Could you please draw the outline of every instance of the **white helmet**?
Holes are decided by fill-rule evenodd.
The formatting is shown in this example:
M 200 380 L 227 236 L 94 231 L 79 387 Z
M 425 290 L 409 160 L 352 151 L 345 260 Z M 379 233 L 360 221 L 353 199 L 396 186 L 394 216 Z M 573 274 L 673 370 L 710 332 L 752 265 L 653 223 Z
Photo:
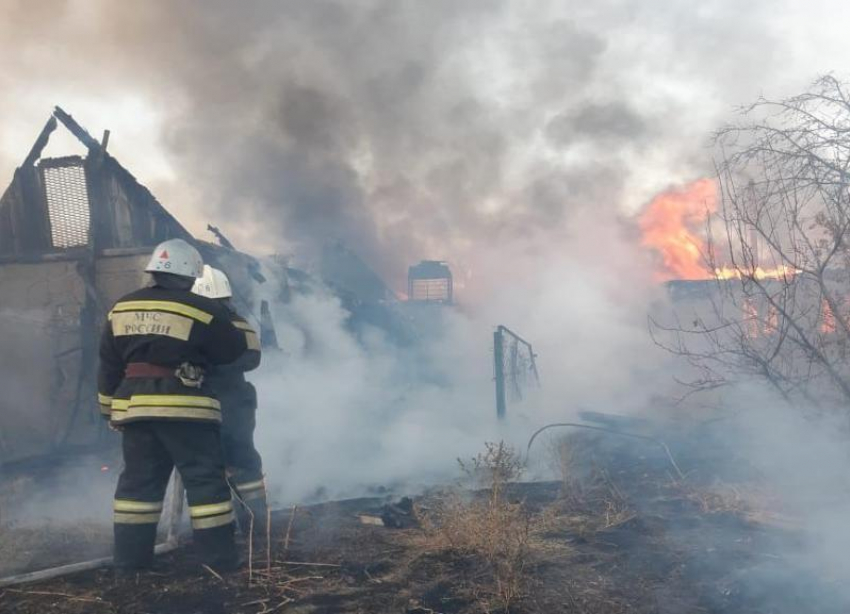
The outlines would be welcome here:
M 181 239 L 172 239 L 161 243 L 156 247 L 147 266 L 145 271 L 167 273 L 184 277 L 195 278 L 201 277 L 203 270 L 203 260 L 199 252 L 192 245 Z
M 208 265 L 203 265 L 203 275 L 197 279 L 192 289 L 193 293 L 209 298 L 216 299 L 230 298 L 232 295 L 231 285 L 227 276 L 224 272 Z

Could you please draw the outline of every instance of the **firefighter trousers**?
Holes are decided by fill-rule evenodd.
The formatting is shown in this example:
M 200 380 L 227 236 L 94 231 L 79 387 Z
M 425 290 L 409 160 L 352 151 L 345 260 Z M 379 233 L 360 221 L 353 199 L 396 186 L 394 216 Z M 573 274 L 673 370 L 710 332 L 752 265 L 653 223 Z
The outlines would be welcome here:
M 256 536 L 265 532 L 267 501 L 261 458 L 254 445 L 253 436 L 256 423 L 256 410 L 248 407 L 230 407 L 225 403 L 222 410 L 222 421 L 221 436 L 228 479 L 239 499 L 236 508 L 240 529 L 247 535 L 252 525 Z
M 226 478 L 218 424 L 184 421 L 140 421 L 124 425 L 122 432 L 124 468 L 119 478 L 114 503 L 115 565 L 121 568 L 145 568 L 152 564 L 158 523 L 163 507 L 163 501 L 169 479 L 174 467 L 180 472 L 186 491 L 196 546 L 205 564 L 226 569 L 236 566 L 238 559 L 234 538 L 234 516 L 230 490 Z

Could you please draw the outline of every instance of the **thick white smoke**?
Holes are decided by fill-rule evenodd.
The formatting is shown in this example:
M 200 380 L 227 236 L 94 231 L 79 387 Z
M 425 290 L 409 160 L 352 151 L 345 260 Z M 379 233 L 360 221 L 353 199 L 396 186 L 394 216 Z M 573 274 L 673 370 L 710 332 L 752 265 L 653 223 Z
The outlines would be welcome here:
M 640 267 L 641 253 L 624 241 L 614 219 L 610 227 L 596 225 L 590 217 L 585 229 L 554 252 L 507 252 L 482 245 L 476 278 L 467 290 L 477 295 L 476 303 L 441 309 L 441 321 L 415 349 L 401 349 L 390 343 L 377 328 L 357 342 L 346 328 L 347 313 L 334 296 L 321 292 L 295 296 L 291 303 L 277 312 L 278 337 L 286 351 L 285 358 L 268 353 L 260 370 L 253 378 L 260 395 L 258 442 L 279 501 L 295 501 L 312 496 L 331 497 L 363 493 L 366 486 L 414 487 L 423 482 L 452 479 L 457 467 L 455 458 L 475 455 L 486 441 L 504 439 L 522 449 L 531 431 L 548 422 L 573 418 L 579 409 L 593 408 L 627 414 L 644 408 L 650 398 L 671 389 L 663 366 L 669 357 L 653 347 L 646 333 L 646 313 L 653 296 L 645 280 L 649 268 Z M 499 323 L 510 327 L 534 345 L 543 387 L 523 402 L 509 407 L 508 420 L 500 424 L 496 418 L 493 373 L 492 331 Z M 414 374 L 408 370 L 412 363 L 421 366 Z

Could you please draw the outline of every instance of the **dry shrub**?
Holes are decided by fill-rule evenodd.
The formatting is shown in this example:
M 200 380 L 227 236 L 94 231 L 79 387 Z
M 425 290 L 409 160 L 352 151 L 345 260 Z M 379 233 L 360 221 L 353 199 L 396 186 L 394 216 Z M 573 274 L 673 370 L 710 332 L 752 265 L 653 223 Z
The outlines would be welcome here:
M 502 441 L 498 443 L 485 442 L 485 453 L 480 453 L 469 461 L 458 459 L 459 466 L 467 478 L 465 481 L 475 489 L 485 488 L 490 490 L 492 497 L 497 498 L 501 496 L 506 484 L 521 478 L 524 466 L 517 452 Z
M 561 478 L 561 496 L 567 507 L 577 509 L 582 506 L 586 496 L 585 489 L 585 472 L 582 465 L 585 450 L 582 445 L 583 440 L 568 436 L 556 439 L 549 446 L 549 455 L 550 463 Z
M 722 513 L 748 513 L 752 507 L 751 502 L 740 489 L 733 486 L 720 484 L 706 488 L 698 488 L 684 484 L 677 484 L 677 490 L 679 495 L 697 505 L 701 513 L 705 514 Z
M 480 558 L 488 572 L 482 576 L 486 581 L 474 581 L 473 589 L 483 609 L 487 612 L 509 612 L 521 597 L 527 582 L 526 569 L 529 560 L 532 516 L 527 511 L 523 502 L 510 500 L 506 487 L 508 483 L 517 479 L 522 473 L 522 463 L 514 450 L 503 442 L 486 444 L 485 452 L 468 461 L 458 461 L 465 475 L 464 488 L 459 488 L 442 495 L 429 512 L 423 514 L 423 525 L 434 547 Z M 469 491 L 470 485 L 478 489 Z
M 628 498 L 612 479 L 608 470 L 593 462 L 593 448 L 596 439 L 569 435 L 557 439 L 550 448 L 550 458 L 561 478 L 561 499 L 547 516 L 551 528 L 567 529 L 585 537 L 593 533 L 620 525 L 636 517 Z
M 701 513 L 706 515 L 719 514 L 735 515 L 745 522 L 789 528 L 797 528 L 801 520 L 787 511 L 780 498 L 775 494 L 755 484 L 749 484 L 745 487 L 717 482 L 707 486 L 697 486 L 677 482 L 671 489 L 675 496 L 696 505 Z

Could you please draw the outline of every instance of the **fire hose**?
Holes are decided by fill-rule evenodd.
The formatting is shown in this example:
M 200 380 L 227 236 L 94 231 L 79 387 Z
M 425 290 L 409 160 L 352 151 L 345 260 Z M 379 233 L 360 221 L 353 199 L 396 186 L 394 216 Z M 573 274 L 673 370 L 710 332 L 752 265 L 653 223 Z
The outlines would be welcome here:
M 534 432 L 528 443 L 526 453 L 526 462 L 527 464 L 532 445 L 537 437 L 543 432 L 549 429 L 559 427 L 568 427 L 588 429 L 618 435 L 624 437 L 648 441 L 657 445 L 663 449 L 670 464 L 673 468 L 680 479 L 685 480 L 685 476 L 676 462 L 668 446 L 661 440 L 654 437 L 627 432 L 609 428 L 579 423 L 566 422 L 562 423 L 554 423 L 546 425 Z
M 64 565 L 32 572 L 0 578 L 0 588 L 8 586 L 51 579 L 73 573 L 97 569 L 111 565 L 113 561 L 112 557 L 105 557 L 97 559 Z M 168 526 L 165 543 L 155 545 L 155 554 L 164 554 L 175 550 L 178 546 L 178 530 L 183 511 L 183 486 L 179 473 L 174 471 L 171 489 L 171 500 L 166 521 Z

